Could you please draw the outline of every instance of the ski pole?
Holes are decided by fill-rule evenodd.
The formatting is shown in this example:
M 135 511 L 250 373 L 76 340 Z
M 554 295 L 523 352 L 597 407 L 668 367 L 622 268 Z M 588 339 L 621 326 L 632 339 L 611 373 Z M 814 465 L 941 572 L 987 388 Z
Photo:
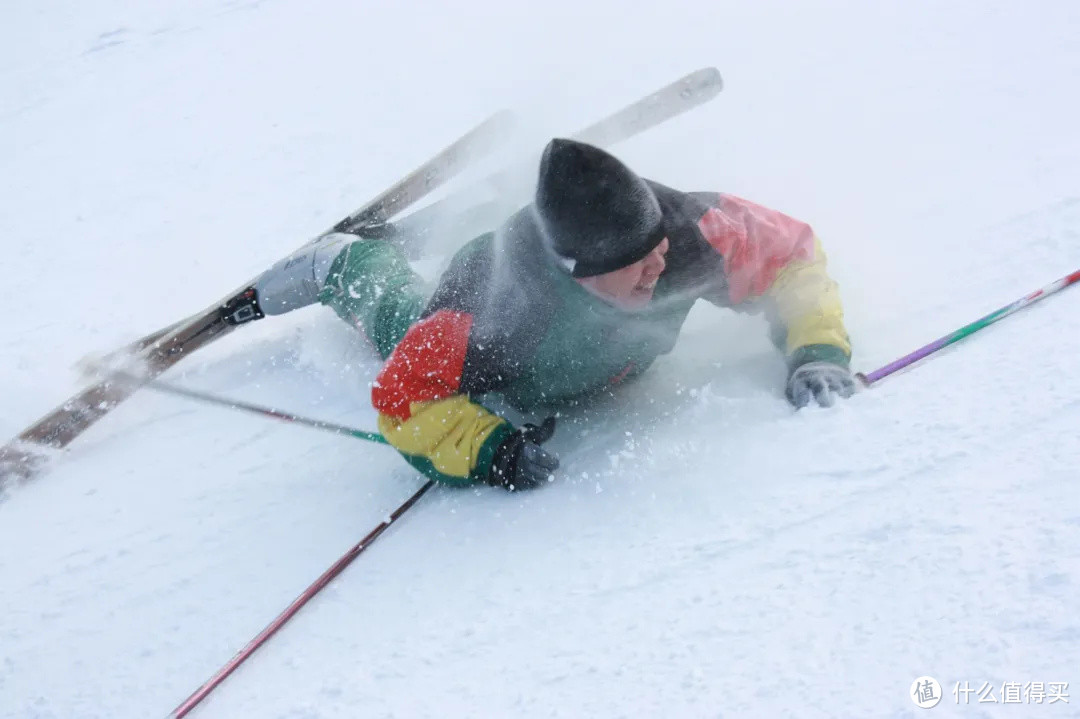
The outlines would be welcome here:
M 211 677 L 170 713 L 169 719 L 180 719 L 188 714 L 260 647 L 275 634 L 318 593 L 343 572 L 346 567 L 423 496 L 435 483 L 431 479 L 359 542 L 351 548 L 311 584 L 280 614 Z M 105 370 L 104 373 L 120 381 L 135 382 L 160 392 L 219 406 L 235 409 L 378 443 L 388 443 L 381 435 L 319 420 L 312 419 L 262 406 L 233 400 L 181 387 L 156 379 L 148 381 L 131 373 L 115 370 Z
M 219 670 L 169 714 L 169 719 L 182 719 L 191 711 L 287 622 L 312 598 L 336 577 L 363 551 L 395 521 L 417 502 L 434 484 L 434 480 L 429 480 L 385 520 L 335 562 L 280 614 Z
M 924 346 L 913 352 L 869 373 L 857 373 L 856 377 L 867 387 L 880 380 L 940 350 L 965 338 L 984 328 L 1069 286 L 1080 280 L 1080 269 L 961 328 Z
M 117 370 L 108 369 L 101 372 L 118 380 L 137 384 L 162 393 L 182 397 L 217 406 L 229 408 L 331 432 L 337 434 L 379 443 L 386 444 L 386 440 L 378 433 L 361 430 L 325 421 L 313 419 L 255 404 L 227 398 L 178 386 L 161 380 L 153 379 L 149 380 L 134 374 Z

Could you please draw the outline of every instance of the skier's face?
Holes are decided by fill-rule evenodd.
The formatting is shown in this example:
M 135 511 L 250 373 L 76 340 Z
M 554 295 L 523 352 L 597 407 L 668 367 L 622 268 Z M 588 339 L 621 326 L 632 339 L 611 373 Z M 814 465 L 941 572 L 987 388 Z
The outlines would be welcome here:
M 637 310 L 647 305 L 652 298 L 657 281 L 666 266 L 665 257 L 670 245 L 669 240 L 665 238 L 645 258 L 625 267 L 600 275 L 578 279 L 579 283 L 596 295 L 623 310 Z

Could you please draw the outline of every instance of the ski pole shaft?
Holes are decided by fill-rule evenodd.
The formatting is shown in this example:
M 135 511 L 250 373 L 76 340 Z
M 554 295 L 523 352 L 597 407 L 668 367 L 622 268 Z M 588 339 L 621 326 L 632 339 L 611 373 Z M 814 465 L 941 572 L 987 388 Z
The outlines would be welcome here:
M 1080 281 L 1080 269 L 1003 307 L 880 368 L 868 373 L 859 373 L 855 376 L 867 387 L 880 380 L 940 350 L 965 338 L 984 328 L 1073 284 Z
M 385 520 L 335 562 L 281 613 L 227 663 L 169 714 L 169 719 L 181 719 L 191 711 L 287 622 L 313 597 L 336 577 L 362 552 L 390 526 L 418 501 L 433 485 L 435 481 L 429 480 Z
M 107 374 L 121 381 L 135 383 L 156 391 L 205 403 L 251 413 L 267 417 L 327 431 L 341 435 L 378 443 L 387 444 L 386 440 L 380 434 L 320 420 L 313 419 L 267 407 L 185 388 L 159 380 L 149 380 L 127 372 L 108 370 Z

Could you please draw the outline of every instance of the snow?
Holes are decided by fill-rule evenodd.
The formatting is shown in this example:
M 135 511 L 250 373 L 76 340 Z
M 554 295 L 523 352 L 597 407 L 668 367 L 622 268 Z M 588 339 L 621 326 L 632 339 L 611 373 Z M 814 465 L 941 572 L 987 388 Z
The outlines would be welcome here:
M 628 12 L 624 3 L 471 3 L 425 4 L 204 0 L 48 4 L 10 0 L 0 32 L 1 263 L 0 434 L 9 437 L 78 388 L 74 364 L 203 307 L 334 222 L 500 106 L 519 110 L 529 151 L 699 66 L 717 65 L 727 88 L 710 104 L 616 149 L 639 171 L 680 188 L 727 190 L 809 220 L 823 238 L 846 305 L 858 369 L 870 370 L 1080 267 L 1080 141 L 1076 136 L 1080 6 L 1062 1 L 657 3 Z M 1080 715 L 1080 519 L 1074 469 L 1080 462 L 1077 290 L 1068 290 L 829 410 L 791 411 L 781 397 L 782 364 L 768 345 L 760 318 L 696 307 L 676 350 L 617 398 L 563 418 L 554 443 L 565 468 L 556 484 L 530 494 L 436 488 L 200 707 L 194 716 L 350 717 L 361 716 L 921 716 L 907 693 L 916 676 L 935 676 L 946 691 L 937 715 L 998 716 L 1006 707 L 957 706 L 954 685 L 1013 682 L 1073 682 L 1069 702 L 1025 706 L 1025 716 Z M 326 568 L 419 487 L 420 479 L 387 448 L 142 391 L 75 443 L 47 475 L 0 501 L 0 717 L 161 717 L 213 673 Z M 168 375 L 175 382 L 366 429 L 375 426 L 367 396 L 378 364 L 363 341 L 326 310 L 317 307 L 260 323 L 217 344 Z

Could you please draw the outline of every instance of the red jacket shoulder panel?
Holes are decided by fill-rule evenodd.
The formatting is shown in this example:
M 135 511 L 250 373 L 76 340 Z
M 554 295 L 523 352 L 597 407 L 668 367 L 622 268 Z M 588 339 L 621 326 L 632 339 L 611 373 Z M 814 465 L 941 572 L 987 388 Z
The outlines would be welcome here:
M 793 261 L 812 261 L 814 254 L 813 231 L 809 225 L 782 213 L 731 195 L 721 194 L 717 205 L 708 209 L 698 222 L 698 227 L 705 239 L 723 257 L 731 303 L 736 304 L 765 293 L 783 268 Z

